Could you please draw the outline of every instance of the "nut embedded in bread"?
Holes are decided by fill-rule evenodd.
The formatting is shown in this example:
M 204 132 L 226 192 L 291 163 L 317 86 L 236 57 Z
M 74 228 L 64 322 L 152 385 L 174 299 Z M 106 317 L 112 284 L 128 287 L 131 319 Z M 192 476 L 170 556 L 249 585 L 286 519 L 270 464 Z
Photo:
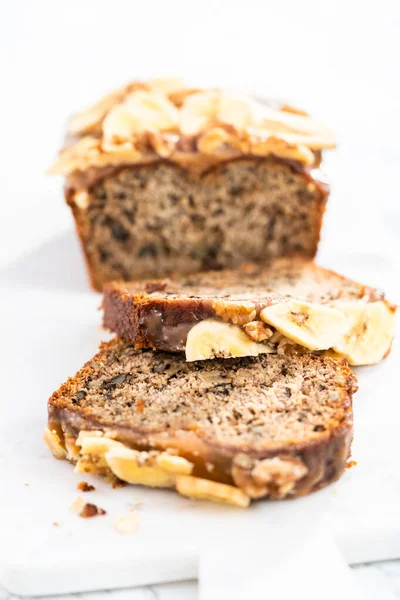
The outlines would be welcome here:
M 288 259 L 274 259 L 262 266 L 248 264 L 232 271 L 209 272 L 161 280 L 128 283 L 118 282 L 106 284 L 104 291 L 104 325 L 121 336 L 134 343 L 136 347 L 149 347 L 169 351 L 185 351 L 188 361 L 222 357 L 256 356 L 263 353 L 326 352 L 346 359 L 353 365 L 377 363 L 389 353 L 394 333 L 395 307 L 385 300 L 382 293 L 322 268 L 309 260 L 292 257 Z
M 331 131 L 305 113 L 283 105 L 272 106 L 217 90 L 188 89 L 175 81 L 132 82 L 99 101 L 96 105 L 74 117 L 70 123 L 66 144 L 50 172 L 66 176 L 66 199 L 73 212 L 94 287 L 100 291 L 105 281 L 163 277 L 175 272 L 185 274 L 201 270 L 227 268 L 249 261 L 263 261 L 268 257 L 297 253 L 310 257 L 316 254 L 328 190 L 318 173 L 321 149 L 335 147 Z
M 133 349 L 131 345 L 117 338 L 102 345 L 100 352 L 50 397 L 47 442 L 57 458 L 66 458 L 75 464 L 77 473 L 91 473 L 136 484 L 174 488 L 185 496 L 247 506 L 251 499 L 296 497 L 309 493 L 330 483 L 341 475 L 348 459 L 352 434 L 352 394 L 357 390 L 355 377 L 344 361 L 309 355 L 279 356 L 264 355 L 260 357 L 187 363 L 182 355 Z

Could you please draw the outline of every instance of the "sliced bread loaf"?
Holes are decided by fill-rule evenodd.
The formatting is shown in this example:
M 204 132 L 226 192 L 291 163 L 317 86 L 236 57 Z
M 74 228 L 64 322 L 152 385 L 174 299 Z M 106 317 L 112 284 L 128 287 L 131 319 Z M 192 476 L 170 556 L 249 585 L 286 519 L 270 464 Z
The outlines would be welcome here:
M 389 353 L 394 333 L 395 309 L 378 290 L 362 285 L 316 265 L 310 260 L 293 257 L 273 260 L 262 266 L 248 264 L 235 270 L 203 273 L 160 280 L 128 283 L 118 282 L 106 284 L 104 291 L 104 325 L 130 341 L 138 348 L 149 347 L 169 351 L 185 351 L 189 361 L 220 357 L 254 356 L 262 353 L 325 352 L 345 358 L 353 365 L 376 363 Z
M 76 464 L 76 472 L 93 473 L 131 483 L 159 487 L 170 487 L 185 495 L 247 506 L 252 498 L 280 498 L 304 495 L 322 487 L 338 478 L 343 473 L 349 454 L 352 435 L 352 395 L 357 389 L 355 377 L 344 361 L 310 355 L 272 356 L 187 363 L 182 355 L 139 350 L 117 338 L 102 345 L 99 353 L 49 399 L 49 420 L 45 438 L 56 458 L 65 458 Z
M 175 81 L 131 82 L 70 120 L 65 146 L 49 172 L 66 176 L 65 197 L 73 212 L 94 287 L 101 291 L 104 282 L 119 278 L 126 280 L 166 276 L 174 272 L 185 274 L 200 270 L 234 267 L 244 261 L 262 261 L 266 257 L 296 253 L 310 257 L 316 254 L 328 191 L 320 169 L 321 151 L 335 146 L 334 136 L 327 128 L 302 111 L 280 103 L 267 104 L 214 89 L 190 89 Z

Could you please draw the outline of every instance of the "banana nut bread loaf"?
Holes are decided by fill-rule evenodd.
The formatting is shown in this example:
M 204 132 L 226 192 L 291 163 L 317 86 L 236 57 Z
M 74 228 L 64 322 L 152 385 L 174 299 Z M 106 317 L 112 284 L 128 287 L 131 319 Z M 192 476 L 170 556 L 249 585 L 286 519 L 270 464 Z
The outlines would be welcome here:
M 117 338 L 101 346 L 100 352 L 50 397 L 48 428 L 45 433 L 45 440 L 56 458 L 67 459 L 75 464 L 77 473 L 91 473 L 132 483 L 156 487 L 170 487 L 189 497 L 227 502 L 246 507 L 251 499 L 296 497 L 314 491 L 337 479 L 343 472 L 349 455 L 352 436 L 352 395 L 357 389 L 355 377 L 344 360 L 308 355 L 278 356 L 267 355 L 231 360 L 218 360 L 187 363 L 182 355 L 134 349 L 132 345 Z
M 194 274 L 190 276 L 130 283 L 110 282 L 104 287 L 104 325 L 132 343 L 138 348 L 150 347 L 168 351 L 185 351 L 188 361 L 220 357 L 249 356 L 267 352 L 272 353 L 314 352 L 325 351 L 347 359 L 352 365 L 376 363 L 389 353 L 394 333 L 395 307 L 385 300 L 383 293 L 355 282 L 318 266 L 309 259 L 295 258 L 271 259 L 262 266 L 251 264 L 243 265 L 237 269 Z
M 270 256 L 297 254 L 313 257 L 316 253 L 327 195 L 327 187 L 320 179 L 319 167 L 322 150 L 335 145 L 332 133 L 305 113 L 287 105 L 266 104 L 217 90 L 189 89 L 172 80 L 156 80 L 145 83 L 133 82 L 107 96 L 90 108 L 71 119 L 64 148 L 49 172 L 66 176 L 65 195 L 74 215 L 93 286 L 100 291 L 105 281 L 163 277 L 175 272 L 185 274 L 202 270 L 235 267 L 242 262 L 261 261 Z

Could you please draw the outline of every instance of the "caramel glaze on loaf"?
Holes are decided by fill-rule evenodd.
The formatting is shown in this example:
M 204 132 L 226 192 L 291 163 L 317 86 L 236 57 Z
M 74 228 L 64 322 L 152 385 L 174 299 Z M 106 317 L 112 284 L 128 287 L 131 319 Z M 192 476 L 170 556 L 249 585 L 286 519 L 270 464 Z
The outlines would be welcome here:
M 117 338 L 102 345 L 99 353 L 49 399 L 49 429 L 58 435 L 62 445 L 71 448 L 81 430 L 97 430 L 135 450 L 170 450 L 194 463 L 193 476 L 237 486 L 253 497 L 269 497 L 300 496 L 320 488 L 338 478 L 342 474 L 349 456 L 352 433 L 352 395 L 357 389 L 355 377 L 345 362 L 323 357 L 300 355 L 289 357 L 264 355 L 256 358 L 206 361 L 188 364 L 182 356 L 159 352 L 135 350 L 132 346 Z M 251 487 L 246 465 L 255 466 L 263 459 L 278 458 L 301 466 L 303 476 L 282 492 L 277 482 L 269 481 L 268 490 L 260 494 Z M 67 457 L 74 462 L 74 454 Z
M 164 277 L 174 273 L 186 274 L 202 270 L 232 268 L 244 262 L 261 262 L 270 257 L 297 254 L 312 258 L 317 250 L 328 188 L 316 178 L 308 167 L 293 161 L 274 158 L 243 157 L 214 165 L 201 172 L 162 160 L 146 165 L 115 165 L 69 174 L 66 180 L 66 200 L 72 209 L 94 289 L 101 290 L 104 283 L 114 279 L 133 280 Z
M 316 265 L 313 261 L 296 257 L 267 260 L 264 265 L 246 264 L 237 269 L 194 274 L 186 277 L 172 277 L 168 279 L 128 283 L 122 282 L 111 282 L 105 285 L 103 302 L 104 314 L 104 326 L 133 343 L 138 348 L 149 347 L 170 351 L 184 351 L 187 333 L 196 323 L 209 318 L 221 318 L 225 321 L 240 325 L 259 318 L 259 313 L 265 306 L 292 297 L 305 302 L 328 303 L 335 300 L 368 301 L 384 300 L 383 293 L 353 281 Z M 241 314 L 243 302 L 255 307 L 255 314 Z

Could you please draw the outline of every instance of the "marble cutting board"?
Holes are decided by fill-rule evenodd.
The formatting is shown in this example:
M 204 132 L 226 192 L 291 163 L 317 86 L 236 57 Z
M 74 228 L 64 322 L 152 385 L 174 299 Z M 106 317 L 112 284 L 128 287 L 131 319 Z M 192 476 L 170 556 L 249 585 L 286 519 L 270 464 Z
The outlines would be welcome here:
M 263 530 L 264 550 L 273 560 L 298 550 L 309 533 L 327 522 L 344 557 L 351 563 L 400 557 L 400 472 L 398 466 L 398 424 L 400 420 L 400 404 L 395 382 L 400 363 L 399 345 L 395 344 L 389 358 L 378 366 L 357 369 L 360 389 L 355 398 L 355 438 L 352 455 L 358 464 L 347 472 L 340 482 L 310 497 L 293 502 L 256 504 L 247 512 L 190 501 L 168 492 L 131 487 L 114 490 L 99 480 L 88 478 L 97 487 L 89 499 L 107 510 L 107 516 L 87 521 L 79 519 L 69 508 L 77 496 L 76 485 L 81 479 L 68 464 L 55 461 L 41 442 L 42 431 L 46 421 L 46 400 L 55 388 L 94 354 L 100 340 L 108 337 L 100 328 L 101 316 L 97 310 L 101 297 L 88 290 L 75 241 L 71 232 L 65 232 L 4 271 L 1 278 L 2 316 L 2 338 L 0 363 L 5 369 L 2 379 L 2 418 L 0 422 L 0 465 L 3 483 L 0 504 L 0 529 L 2 539 L 7 541 L 0 550 L 0 569 L 4 584 L 17 593 L 44 594 L 92 589 L 93 578 L 99 590 L 112 584 L 111 572 L 127 585 L 191 578 L 197 573 L 199 555 L 213 539 L 219 542 L 233 530 L 243 539 L 255 539 Z M 112 526 L 112 519 L 126 513 L 134 503 L 144 503 L 137 509 L 142 526 L 136 536 L 121 536 Z

